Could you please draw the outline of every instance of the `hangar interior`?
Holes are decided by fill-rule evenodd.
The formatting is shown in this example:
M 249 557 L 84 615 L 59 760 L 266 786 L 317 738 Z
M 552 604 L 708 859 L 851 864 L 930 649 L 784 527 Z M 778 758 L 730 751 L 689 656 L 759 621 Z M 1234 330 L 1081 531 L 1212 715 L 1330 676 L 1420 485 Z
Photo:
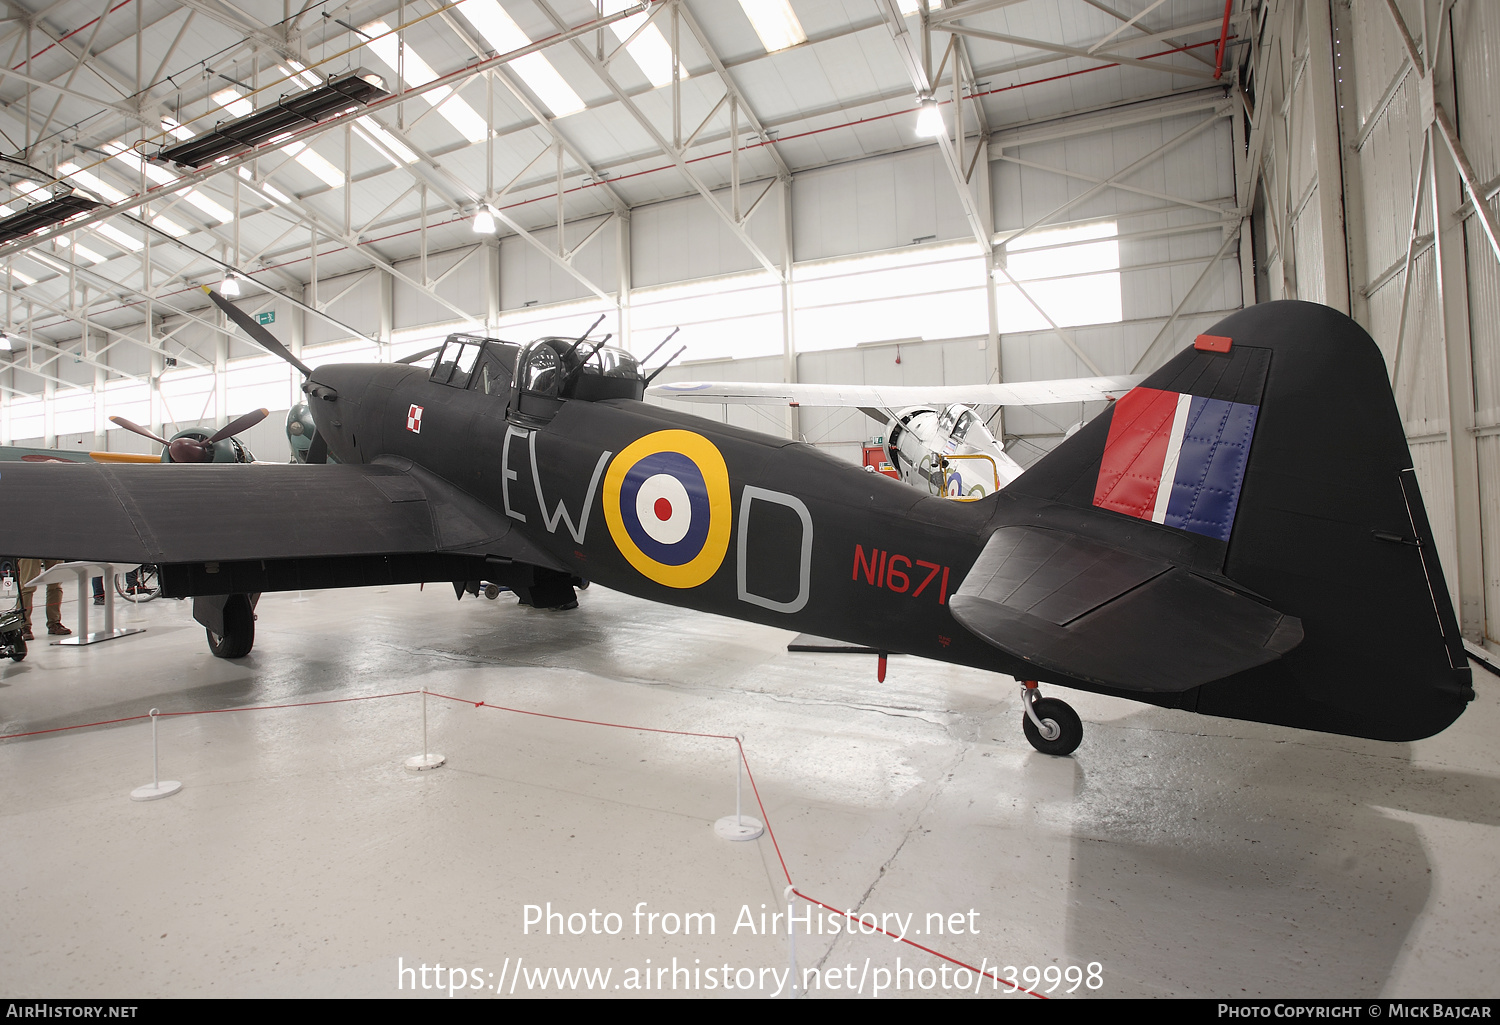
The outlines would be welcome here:
M 6 0 L 0 80 L 0 218 L 80 196 L 84 212 L 0 231 L 5 324 L 0 354 L 0 446 L 154 454 L 156 446 L 109 421 L 117 415 L 163 435 L 271 409 L 243 438 L 261 460 L 286 461 L 285 411 L 302 399 L 299 375 L 234 329 L 199 286 L 230 295 L 308 364 L 407 358 L 460 331 L 520 341 L 597 329 L 638 355 L 687 348 L 659 379 L 935 386 L 1147 373 L 1231 311 L 1277 298 L 1320 302 L 1353 316 L 1382 348 L 1463 636 L 1477 657 L 1500 647 L 1500 127 L 1500 9 L 1485 0 L 370 0 Z M 186 790 L 158 806 L 127 803 L 149 743 L 140 721 L 4 741 L 6 913 L 0 989 L 41 993 L 396 995 L 396 958 L 494 968 L 509 956 L 626 967 L 652 957 L 785 964 L 785 939 L 722 935 L 740 907 L 782 900 L 781 866 L 834 906 L 924 913 L 981 909 L 994 931 L 950 937 L 955 958 L 1027 967 L 1103 965 L 1103 995 L 1487 995 L 1499 889 L 1485 850 L 1497 826 L 1492 681 L 1457 725 L 1434 739 L 1399 746 L 1213 720 L 1085 694 L 1078 705 L 1093 732 L 1074 760 L 1035 755 L 1015 728 L 1021 705 L 1010 679 L 899 657 L 879 686 L 867 657 L 786 652 L 788 635 L 591 590 L 571 614 L 513 608 L 412 588 L 266 596 L 256 652 L 232 664 L 210 658 L 184 608 L 164 600 L 119 612 L 147 633 L 90 649 L 44 647 L 0 673 L 0 724 L 12 735 L 138 715 L 430 690 L 563 716 L 744 737 L 779 843 L 725 844 L 708 827 L 732 800 L 734 760 L 706 743 L 589 734 L 442 705 L 430 710 L 451 765 L 409 778 L 414 704 L 334 705 L 166 722 Z M 521 936 L 521 907 L 549 901 L 572 908 L 717 910 L 716 940 Z M 884 427 L 853 409 L 681 405 L 684 410 L 803 441 L 855 462 Z M 1029 465 L 1103 404 L 981 409 L 1011 455 Z M 257 137 L 234 129 L 370 73 L 388 95 Z M 894 963 L 888 939 L 805 937 L 798 964 Z M 221 146 L 199 167 L 162 158 L 190 141 Z

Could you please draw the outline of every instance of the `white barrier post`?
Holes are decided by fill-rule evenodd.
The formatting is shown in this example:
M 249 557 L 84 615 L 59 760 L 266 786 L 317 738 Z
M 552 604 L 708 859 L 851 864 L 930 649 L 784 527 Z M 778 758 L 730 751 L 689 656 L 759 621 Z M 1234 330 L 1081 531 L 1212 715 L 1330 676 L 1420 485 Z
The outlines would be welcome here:
M 130 798 L 134 801 L 148 801 L 168 797 L 180 791 L 183 783 L 174 780 L 160 781 L 158 765 L 157 720 L 160 713 L 156 707 L 149 710 L 152 728 L 153 766 L 153 784 L 143 785 L 131 791 Z
M 419 772 L 437 768 L 443 765 L 447 759 L 443 755 L 430 752 L 428 748 L 427 725 L 427 692 L 424 686 L 421 692 L 422 696 L 422 740 L 423 754 L 409 757 L 404 761 L 405 768 L 414 772 Z
M 741 810 L 741 792 L 743 768 L 742 737 L 737 736 L 735 752 L 736 758 L 736 811 L 734 815 L 721 818 L 715 824 L 715 831 L 720 838 L 733 841 L 746 841 L 758 839 L 764 832 L 764 825 L 757 819 L 743 816 Z

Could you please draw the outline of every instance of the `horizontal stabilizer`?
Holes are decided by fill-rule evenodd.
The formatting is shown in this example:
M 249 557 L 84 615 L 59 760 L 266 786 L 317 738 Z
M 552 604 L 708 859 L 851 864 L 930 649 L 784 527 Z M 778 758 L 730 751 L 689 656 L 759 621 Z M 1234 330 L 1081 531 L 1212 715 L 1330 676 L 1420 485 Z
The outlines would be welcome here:
M 1056 673 L 1106 686 L 1142 692 L 1180 692 L 1280 658 L 1303 640 L 1301 623 L 1247 596 L 1163 560 L 1128 552 L 1073 533 L 1025 526 L 1009 526 L 995 532 L 949 604 L 954 617 L 968 630 L 1001 650 Z

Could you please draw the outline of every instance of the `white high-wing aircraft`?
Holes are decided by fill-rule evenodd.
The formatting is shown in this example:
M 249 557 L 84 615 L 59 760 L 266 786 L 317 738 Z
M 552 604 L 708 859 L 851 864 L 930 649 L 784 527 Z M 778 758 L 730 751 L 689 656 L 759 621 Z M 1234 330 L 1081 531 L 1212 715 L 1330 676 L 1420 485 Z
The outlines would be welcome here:
M 886 455 L 900 479 L 923 490 L 953 498 L 978 498 L 1010 483 L 1023 471 L 971 407 L 978 405 L 1024 406 L 1117 399 L 1144 378 L 1137 376 L 1108 376 L 1074 379 L 935 387 L 742 382 L 678 382 L 651 386 L 646 393 L 655 397 L 698 402 L 806 406 L 856 407 L 875 419 L 886 421 Z

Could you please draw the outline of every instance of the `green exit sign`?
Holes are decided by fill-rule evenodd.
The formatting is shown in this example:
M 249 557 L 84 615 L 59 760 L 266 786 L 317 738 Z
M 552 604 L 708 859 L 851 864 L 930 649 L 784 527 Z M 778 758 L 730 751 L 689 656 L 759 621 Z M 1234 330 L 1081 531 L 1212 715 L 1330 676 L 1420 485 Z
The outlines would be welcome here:
M 263 325 L 273 324 L 275 321 L 275 311 L 268 311 L 256 314 L 256 320 L 258 324 Z

